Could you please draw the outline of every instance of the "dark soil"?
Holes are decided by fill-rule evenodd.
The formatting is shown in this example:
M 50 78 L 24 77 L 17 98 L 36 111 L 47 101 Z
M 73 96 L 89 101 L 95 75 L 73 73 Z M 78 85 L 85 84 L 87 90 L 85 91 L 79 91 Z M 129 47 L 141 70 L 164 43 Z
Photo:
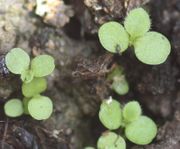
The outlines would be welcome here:
M 150 116 L 157 123 L 159 128 L 157 137 L 150 145 L 144 146 L 136 146 L 128 142 L 128 149 L 180 149 L 180 73 L 179 69 L 180 65 L 180 0 L 76 0 L 54 0 L 55 5 L 51 11 L 51 18 L 47 14 L 44 16 L 39 16 L 35 13 L 36 5 L 36 0 L 0 0 L 0 104 L 0 148 L 5 149 L 81 149 L 88 145 L 95 146 L 98 136 L 105 130 L 99 121 L 97 115 L 99 108 L 102 99 L 112 96 L 122 103 L 126 103 L 129 100 L 137 100 L 141 103 L 144 114 Z M 48 77 L 48 90 L 44 93 L 54 100 L 54 112 L 50 119 L 43 121 L 36 121 L 29 117 L 25 116 L 15 119 L 8 118 L 4 115 L 3 108 L 4 102 L 13 97 L 22 97 L 21 92 L 21 82 L 18 77 L 8 72 L 3 65 L 4 59 L 4 55 L 14 47 L 19 47 L 24 49 L 33 57 L 39 54 L 47 53 L 53 56 L 56 61 L 56 68 L 53 74 Z M 160 32 L 166 35 L 171 42 L 172 47 L 172 51 L 168 59 L 164 64 L 156 66 L 148 66 L 136 60 L 130 49 L 126 53 L 121 56 L 117 55 L 112 55 L 104 50 L 100 45 L 97 36 L 98 27 L 103 23 L 110 20 L 114 20 L 122 22 L 128 11 L 139 6 L 143 7 L 151 13 L 152 25 L 152 29 Z M 124 67 L 126 76 L 130 86 L 130 92 L 125 96 L 119 96 L 112 92 L 105 80 L 109 71 L 118 63 Z

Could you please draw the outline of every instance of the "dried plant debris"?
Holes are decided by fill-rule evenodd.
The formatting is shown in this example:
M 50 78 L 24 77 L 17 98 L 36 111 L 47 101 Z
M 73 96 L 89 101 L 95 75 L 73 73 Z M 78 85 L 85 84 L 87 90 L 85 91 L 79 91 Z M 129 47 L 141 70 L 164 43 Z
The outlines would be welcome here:
M 40 16 L 43 17 L 43 21 L 48 24 L 52 25 L 59 28 L 62 27 L 70 21 L 70 16 L 71 18 L 74 14 L 73 9 L 72 11 L 71 6 L 68 6 L 64 4 L 64 1 L 60 0 L 36 0 L 36 11 L 35 13 Z
M 99 60 L 95 59 L 91 61 L 87 60 L 82 60 L 82 59 L 78 62 L 76 70 L 73 73 L 73 77 L 81 77 L 81 79 L 85 79 L 83 80 L 95 78 L 102 76 L 103 76 L 108 73 L 111 69 L 111 67 L 110 67 L 113 61 L 113 56 L 111 55 L 106 54 L 102 56 L 97 59 Z

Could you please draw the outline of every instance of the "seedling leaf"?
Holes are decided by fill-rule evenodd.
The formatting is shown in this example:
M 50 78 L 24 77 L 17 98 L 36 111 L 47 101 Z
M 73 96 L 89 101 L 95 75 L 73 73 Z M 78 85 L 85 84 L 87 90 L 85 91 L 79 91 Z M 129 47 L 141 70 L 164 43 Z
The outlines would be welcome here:
M 20 74 L 24 71 L 28 69 L 30 63 L 30 59 L 28 54 L 23 50 L 19 48 L 15 48 L 13 49 L 6 55 L 5 60 L 7 68 L 11 71 L 9 72 L 11 72 L 15 74 Z
M 157 133 L 157 127 L 155 123 L 149 118 L 145 116 L 140 116 L 138 119 L 128 124 L 125 129 L 125 134 L 128 139 L 132 142 L 139 145 L 145 145 L 150 143 L 155 137 Z
M 36 57 L 32 60 L 31 64 L 31 68 L 34 73 L 34 76 L 37 77 L 43 77 L 48 75 L 52 73 L 55 67 L 54 60 L 55 59 L 51 56 L 47 55 L 41 55 Z
M 51 99 L 47 97 L 43 96 L 36 96 L 34 97 L 29 101 L 28 105 L 28 109 L 29 113 L 34 119 L 39 120 L 43 120 L 47 119 L 51 116 L 53 109 L 53 105 Z
M 140 117 L 142 110 L 141 112 L 141 108 L 138 102 L 134 101 L 130 101 L 132 102 L 129 102 L 124 106 L 123 111 L 123 117 L 126 123 L 127 122 L 132 122 L 136 120 Z
M 129 89 L 129 87 L 128 83 L 125 78 L 126 77 L 123 76 L 119 77 L 115 77 L 111 87 L 112 87 L 112 88 L 116 93 L 120 95 L 124 95 L 128 93 Z
M 22 88 L 22 92 L 25 97 L 31 97 L 41 93 L 46 90 L 47 86 L 47 82 L 45 78 L 34 78 L 31 82 L 27 83 L 23 83 Z
M 148 31 L 149 31 L 151 24 L 150 17 L 149 19 L 149 14 L 142 8 L 137 8 L 132 10 L 131 10 L 125 19 L 124 24 L 126 31 L 129 33 L 131 41 L 132 41 L 138 37 L 142 36 Z
M 100 42 L 104 48 L 110 52 L 115 53 L 121 52 L 125 51 L 128 47 L 128 41 L 129 43 L 128 35 L 123 26 L 117 22 L 111 21 L 106 23 L 101 26 L 98 32 L 98 34 Z
M 146 64 L 153 65 L 157 65 L 163 63 L 167 58 L 170 53 L 171 46 L 170 43 L 167 38 L 163 35 L 157 32 L 148 32 L 142 37 L 136 40 L 136 42 L 134 44 L 136 57 L 142 62 Z
M 10 117 L 17 117 L 22 115 L 23 113 L 23 105 L 21 100 L 17 99 L 12 99 L 10 100 L 5 103 L 4 110 L 6 115 Z
M 117 129 L 119 128 L 121 124 L 122 118 L 120 103 L 115 100 L 111 99 L 110 99 L 106 101 L 103 101 L 100 107 L 99 116 L 99 118 L 103 125 L 107 128 L 111 130 Z

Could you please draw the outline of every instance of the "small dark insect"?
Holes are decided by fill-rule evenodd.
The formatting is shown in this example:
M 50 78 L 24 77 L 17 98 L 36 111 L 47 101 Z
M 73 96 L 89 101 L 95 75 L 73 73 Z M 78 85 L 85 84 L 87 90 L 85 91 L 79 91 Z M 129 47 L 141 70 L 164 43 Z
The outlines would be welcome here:
M 4 77 L 5 77 L 10 73 L 5 63 L 5 55 L 0 55 L 0 75 Z

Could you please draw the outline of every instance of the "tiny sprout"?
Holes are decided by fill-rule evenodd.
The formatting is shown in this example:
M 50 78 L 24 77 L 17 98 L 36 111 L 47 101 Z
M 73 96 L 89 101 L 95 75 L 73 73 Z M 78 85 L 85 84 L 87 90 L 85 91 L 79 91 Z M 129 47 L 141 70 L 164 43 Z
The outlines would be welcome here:
M 6 115 L 10 117 L 17 117 L 23 114 L 23 105 L 21 101 L 22 100 L 16 99 L 12 99 L 10 100 L 5 103 L 4 110 Z
M 127 81 L 123 72 L 123 68 L 118 66 L 119 67 L 115 67 L 108 75 L 107 80 L 109 81 L 113 81 L 111 87 L 116 93 L 120 95 L 124 95 L 128 93 L 129 89 L 129 85 Z
M 34 97 L 28 102 L 28 109 L 29 113 L 34 119 L 39 120 L 43 120 L 48 119 L 51 115 L 53 111 L 53 105 L 51 99 L 45 96 L 38 95 Z
M 143 36 L 137 39 L 134 44 L 136 57 L 142 62 L 146 64 L 155 65 L 163 63 L 167 58 L 170 53 L 171 46 L 167 38 L 163 35 L 157 32 L 148 32 Z
M 108 22 L 102 25 L 99 30 L 98 34 L 99 36 L 100 42 L 104 48 L 110 52 L 117 53 L 119 53 L 119 49 L 121 49 L 120 53 L 124 51 L 128 48 L 127 44 L 134 47 L 136 57 L 142 62 L 146 64 L 153 65 L 158 65 L 164 62 L 167 58 L 170 53 L 171 49 L 171 46 L 169 40 L 163 35 L 157 32 L 148 31 L 150 30 L 151 22 L 149 15 L 143 8 L 137 8 L 132 10 L 131 10 L 127 16 L 126 17 L 124 22 L 125 30 L 122 25 L 117 22 Z M 129 37 L 129 40 L 127 36 L 126 38 L 126 33 Z
M 13 73 L 16 74 L 21 74 L 23 71 L 28 69 L 29 68 L 30 60 L 29 56 L 26 52 L 19 48 L 15 48 L 13 49 L 6 55 L 5 60 L 7 68 Z
M 128 124 L 125 129 L 125 133 L 127 138 L 132 142 L 139 145 L 145 145 L 150 143 L 155 137 L 157 133 L 157 127 L 155 123 L 149 118 L 145 116 L 140 116 L 139 118 L 131 123 Z
M 138 102 L 136 101 L 133 101 L 129 102 L 124 106 L 123 111 L 123 117 L 126 123 L 127 122 L 132 122 L 136 120 L 140 117 L 141 113 L 141 108 Z
M 106 101 L 103 101 L 100 107 L 99 116 L 100 121 L 101 121 L 104 126 L 111 130 L 118 129 L 120 127 L 122 120 L 122 115 L 121 110 L 120 103 L 115 100 L 111 99 L 110 99 Z
M 31 82 L 27 83 L 23 83 L 22 88 L 22 92 L 25 97 L 32 97 L 36 95 L 41 93 L 46 90 L 47 86 L 47 82 L 45 78 L 34 78 Z
M 149 31 L 151 25 L 151 21 L 149 17 L 149 15 L 144 9 L 140 8 L 136 8 L 136 9 L 131 10 L 125 19 L 124 24 L 126 31 L 129 33 L 131 41 L 135 40 L 138 37 L 142 36 L 148 31 Z
M 111 21 L 113 22 L 110 22 L 103 24 L 100 28 L 98 33 L 100 41 L 103 47 L 110 52 L 114 53 L 121 52 L 125 51 L 127 49 L 129 41 L 127 32 L 125 30 L 123 26 L 117 22 Z
M 106 132 L 104 133 L 103 133 L 101 137 L 98 139 L 97 146 L 98 149 L 126 149 L 126 144 L 124 139 L 120 136 L 113 132 Z

